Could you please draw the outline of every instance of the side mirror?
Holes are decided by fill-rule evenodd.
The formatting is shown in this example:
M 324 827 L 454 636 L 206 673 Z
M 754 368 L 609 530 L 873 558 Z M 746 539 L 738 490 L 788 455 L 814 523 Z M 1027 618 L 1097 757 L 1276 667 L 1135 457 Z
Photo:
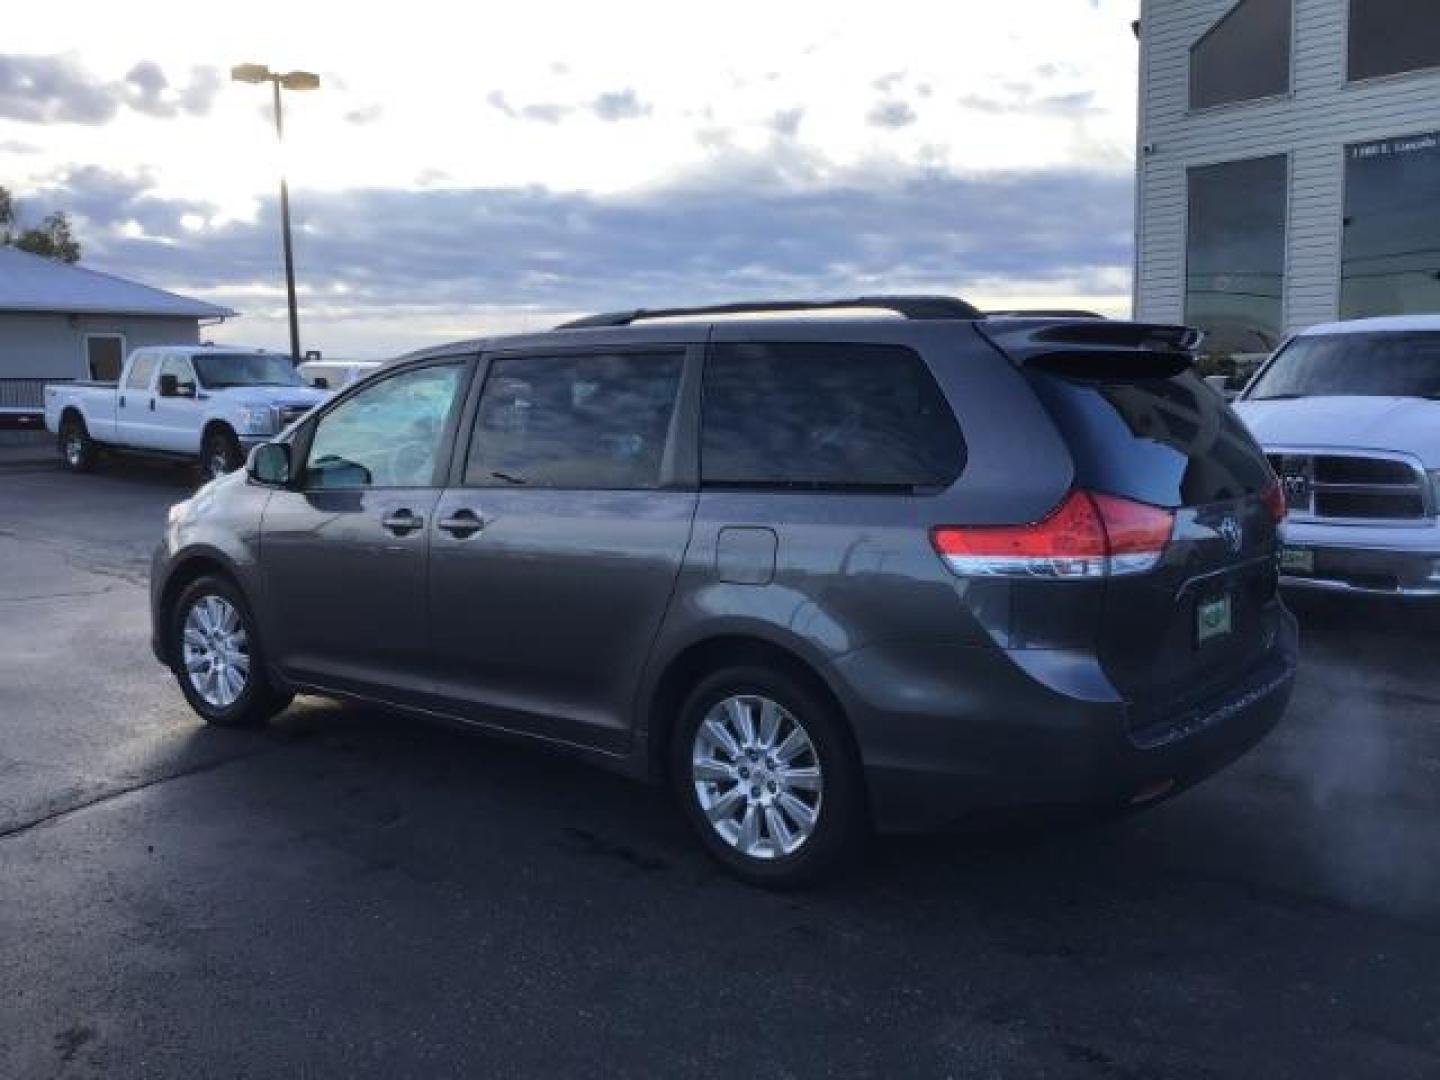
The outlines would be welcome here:
M 312 381 L 312 385 L 316 388 L 324 390 L 329 390 L 329 381 L 327 377 L 321 376 L 316 376 Z
M 256 482 L 272 486 L 283 486 L 289 483 L 291 478 L 291 446 L 284 442 L 270 442 L 261 444 L 252 451 L 247 466 L 248 475 Z
M 157 392 L 160 397 L 170 398 L 177 397 L 179 393 L 177 376 L 173 374 L 162 374 L 159 378 L 157 385 Z

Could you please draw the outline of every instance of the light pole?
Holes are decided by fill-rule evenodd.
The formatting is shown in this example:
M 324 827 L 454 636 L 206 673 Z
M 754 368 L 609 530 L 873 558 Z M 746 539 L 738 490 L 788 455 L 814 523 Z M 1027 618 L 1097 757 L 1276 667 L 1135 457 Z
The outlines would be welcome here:
M 258 84 L 268 82 L 272 84 L 274 117 L 277 139 L 283 148 L 284 133 L 281 89 L 300 91 L 317 89 L 320 84 L 319 76 L 311 72 L 295 71 L 284 74 L 273 72 L 264 64 L 242 64 L 231 68 L 232 81 Z M 280 202 L 292 362 L 298 364 L 301 359 L 289 206 L 288 186 L 282 156 L 280 183 Z

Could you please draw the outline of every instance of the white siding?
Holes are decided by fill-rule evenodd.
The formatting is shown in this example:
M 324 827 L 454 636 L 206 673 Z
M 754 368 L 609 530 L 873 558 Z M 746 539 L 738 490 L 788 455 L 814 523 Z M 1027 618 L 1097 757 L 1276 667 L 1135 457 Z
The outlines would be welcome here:
M 1186 167 L 1282 153 L 1289 154 L 1291 179 L 1287 241 L 1284 319 L 1289 330 L 1336 318 L 1338 310 L 1345 144 L 1440 129 L 1440 71 L 1433 70 L 1350 84 L 1346 82 L 1348 0 L 1294 0 L 1294 42 L 1292 52 L 1292 92 L 1286 97 L 1229 105 L 1194 113 L 1188 110 L 1189 47 L 1231 8 L 1235 0 L 1143 0 L 1138 175 L 1137 265 L 1135 305 L 1137 318 L 1168 322 L 1184 320 Z
M 194 318 L 163 318 L 132 316 L 74 316 L 0 311 L 0 378 L 88 378 L 85 345 L 86 334 L 119 334 L 125 337 L 127 350 L 144 345 L 193 343 L 198 341 L 198 324 Z

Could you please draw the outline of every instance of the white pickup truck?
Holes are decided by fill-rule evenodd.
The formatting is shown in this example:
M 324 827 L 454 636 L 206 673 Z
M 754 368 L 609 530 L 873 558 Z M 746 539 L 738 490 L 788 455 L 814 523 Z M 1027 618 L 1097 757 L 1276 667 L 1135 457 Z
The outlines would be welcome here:
M 1265 450 L 1282 484 L 1288 506 L 1281 557 L 1282 581 L 1289 587 L 1401 597 L 1440 597 L 1440 314 L 1356 320 L 1314 327 L 1293 337 L 1263 366 L 1235 403 L 1235 409 Z
M 229 346 L 186 345 L 137 348 L 130 354 L 117 383 L 69 382 L 45 386 L 44 397 L 46 428 L 57 435 L 63 464 L 74 472 L 92 469 L 102 451 L 122 451 L 196 459 L 206 480 L 238 468 L 252 445 L 268 440 L 329 396 L 325 391 L 306 386 L 287 356 L 262 350 Z

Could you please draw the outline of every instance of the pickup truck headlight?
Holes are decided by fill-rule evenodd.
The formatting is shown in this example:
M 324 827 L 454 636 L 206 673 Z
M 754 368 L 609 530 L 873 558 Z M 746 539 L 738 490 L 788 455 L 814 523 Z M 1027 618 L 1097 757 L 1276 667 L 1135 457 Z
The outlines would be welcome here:
M 255 406 L 253 407 L 241 407 L 238 411 L 237 417 L 242 434 L 253 435 L 264 435 L 276 433 L 276 418 L 274 410 L 268 406 Z

